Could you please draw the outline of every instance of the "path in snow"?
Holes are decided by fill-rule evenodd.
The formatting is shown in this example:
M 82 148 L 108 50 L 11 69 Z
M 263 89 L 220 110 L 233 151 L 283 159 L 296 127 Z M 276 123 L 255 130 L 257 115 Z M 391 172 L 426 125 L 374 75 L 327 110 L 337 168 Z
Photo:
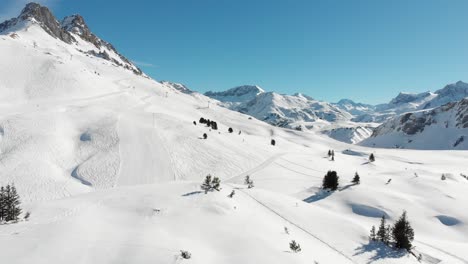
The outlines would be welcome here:
M 299 229 L 308 235 L 312 237 L 328 247 L 329 248 L 348 260 L 348 261 L 352 263 L 356 263 L 353 259 L 345 254 L 341 251 L 331 245 L 302 227 L 294 222 L 290 220 L 283 215 L 259 200 L 247 192 L 239 188 L 236 189 L 238 190 L 265 208 L 269 211 L 281 218 L 285 220 L 285 221 Z M 228 184 L 230 186 L 234 188 L 236 188 L 232 185 Z
M 234 180 L 242 177 L 243 178 L 248 175 L 252 175 L 252 174 L 265 168 L 276 160 L 282 156 L 286 154 L 287 153 L 278 153 L 269 158 L 262 163 L 255 167 L 247 171 L 240 174 L 224 180 L 226 182 L 231 182 Z

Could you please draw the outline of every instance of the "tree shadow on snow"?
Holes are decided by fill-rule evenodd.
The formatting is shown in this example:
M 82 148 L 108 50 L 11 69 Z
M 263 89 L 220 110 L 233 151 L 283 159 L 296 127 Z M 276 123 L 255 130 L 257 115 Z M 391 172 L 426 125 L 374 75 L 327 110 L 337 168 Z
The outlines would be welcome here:
M 351 183 L 353 184 L 349 184 L 345 186 L 338 189 L 338 191 L 343 191 L 353 186 L 358 185 L 355 183 Z
M 309 203 L 313 203 L 326 198 L 332 194 L 334 192 L 332 191 L 320 190 L 313 195 L 303 200 L 305 202 Z
M 192 192 L 186 193 L 181 196 L 185 196 L 184 197 L 195 195 L 200 194 L 203 192 L 201 191 L 194 191 Z
M 367 244 L 364 244 L 361 246 L 355 249 L 355 251 L 358 251 L 353 255 L 355 256 L 360 255 L 366 253 L 373 253 L 374 251 L 374 256 L 371 257 L 367 263 L 371 263 L 382 259 L 386 259 L 390 258 L 395 259 L 401 258 L 407 254 L 407 251 L 403 250 L 398 250 L 390 247 L 381 242 L 371 241 Z

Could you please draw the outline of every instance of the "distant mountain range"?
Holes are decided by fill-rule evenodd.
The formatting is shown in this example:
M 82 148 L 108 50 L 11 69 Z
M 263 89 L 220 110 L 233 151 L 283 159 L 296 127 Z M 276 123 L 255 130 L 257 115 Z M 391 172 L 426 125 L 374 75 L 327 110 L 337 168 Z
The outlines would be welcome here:
M 220 92 L 206 92 L 205 95 L 219 101 L 220 105 L 239 112 L 247 114 L 276 126 L 285 127 L 300 130 L 309 129 L 316 130 L 338 140 L 350 143 L 358 143 L 371 135 L 374 127 L 381 125 L 373 135 L 373 139 L 378 138 L 383 128 L 393 127 L 392 123 L 404 114 L 427 110 L 433 110 L 438 113 L 442 110 L 435 110 L 444 105 L 461 101 L 468 96 L 468 84 L 460 81 L 433 92 L 413 93 L 400 93 L 388 103 L 376 105 L 364 104 L 347 99 L 343 99 L 336 103 L 323 102 L 303 94 L 286 95 L 273 92 L 267 92 L 258 86 L 252 85 L 244 85 Z M 403 146 L 406 144 L 395 144 L 391 141 L 383 143 L 375 140 L 368 140 L 366 144 L 377 146 L 395 147 L 397 145 Z M 459 134 L 467 133 L 464 127 L 456 127 L 456 129 L 464 129 Z

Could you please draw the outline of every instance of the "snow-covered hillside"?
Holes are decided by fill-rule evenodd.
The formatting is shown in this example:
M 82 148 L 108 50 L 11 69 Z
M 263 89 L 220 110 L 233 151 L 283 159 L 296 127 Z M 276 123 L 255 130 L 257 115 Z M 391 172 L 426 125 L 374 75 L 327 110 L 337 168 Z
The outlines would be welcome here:
M 98 48 L 75 33 L 67 31 L 76 41 L 66 41 L 50 32 L 37 18 L 9 23 L 0 36 L 0 185 L 15 184 L 21 197 L 23 210 L 32 212 L 28 221 L 0 225 L 0 259 L 6 263 L 204 263 L 272 263 L 439 263 L 468 263 L 468 216 L 466 212 L 468 180 L 461 176 L 468 174 L 466 163 L 468 152 L 377 149 L 342 143 L 314 131 L 298 131 L 277 127 L 218 105 L 217 101 L 173 83 L 160 83 L 102 56 L 95 56 L 85 51 Z M 409 219 L 415 231 L 414 254 L 421 257 L 421 262 L 414 256 L 368 240 L 369 230 L 384 213 L 392 225 L 403 211 L 407 210 Z M 340 178 L 339 190 L 327 193 L 320 189 L 324 174 L 329 170 L 336 170 Z M 200 184 L 208 173 L 221 179 L 221 191 L 205 194 L 200 189 Z M 311 99 L 298 95 L 293 97 L 273 97 L 279 106 L 284 103 L 302 105 L 313 104 Z M 201 117 L 216 121 L 219 129 L 214 130 L 198 122 Z M 302 246 L 301 253 L 293 253 L 288 247 L 292 239 Z M 253 179 L 255 187 L 248 190 L 243 183 L 246 174 Z M 193 255 L 189 261 L 181 259 L 179 250 L 187 250 Z M 361 175 L 361 185 L 350 184 L 355 171 Z M 335 150 L 335 161 L 330 161 L 326 155 L 329 149 Z M 375 153 L 376 162 L 368 163 L 369 153 Z M 227 197 L 233 189 L 236 194 L 231 198 Z M 275 147 L 270 144 L 272 138 L 276 141 Z
M 392 119 L 375 129 L 371 137 L 361 143 L 368 146 L 422 149 L 468 149 L 468 142 L 464 139 L 468 139 L 468 97 L 458 102 L 451 103 L 429 110 L 407 113 Z

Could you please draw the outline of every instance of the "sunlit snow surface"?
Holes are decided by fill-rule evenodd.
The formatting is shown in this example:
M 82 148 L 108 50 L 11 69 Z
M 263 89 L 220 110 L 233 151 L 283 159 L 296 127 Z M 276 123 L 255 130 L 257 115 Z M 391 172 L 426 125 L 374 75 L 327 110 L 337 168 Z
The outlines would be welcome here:
M 460 174 L 468 174 L 467 151 L 421 151 L 366 148 L 338 142 L 318 133 L 281 129 L 218 106 L 205 96 L 196 93 L 188 94 L 139 76 L 99 58 L 86 56 L 74 46 L 63 43 L 45 34 L 36 24 L 17 32 L 16 38 L 0 34 L 0 185 L 15 183 L 22 198 L 24 210 L 32 213 L 29 221 L 0 226 L 0 259 L 5 263 L 250 263 L 418 263 L 414 256 L 392 251 L 378 244 L 368 244 L 370 226 L 379 224 L 379 214 L 385 213 L 392 224 L 405 209 L 416 233 L 415 254 L 423 254 L 422 263 L 468 263 L 468 214 L 466 210 L 468 183 Z M 323 175 L 330 169 L 336 170 L 340 178 L 340 189 L 333 193 L 320 192 Z M 199 192 L 202 179 L 209 173 L 222 179 L 222 191 L 206 194 Z M 218 122 L 219 131 L 213 131 L 197 122 L 201 116 Z M 290 253 L 289 242 L 294 239 L 301 244 L 302 253 Z M 246 190 L 242 181 L 249 174 L 256 186 Z M 192 252 L 191 260 L 179 259 L 180 249 Z M 362 183 L 358 186 L 350 183 L 356 171 L 360 174 Z M 329 161 L 326 154 L 329 149 L 335 149 L 335 162 Z M 370 152 L 376 155 L 375 163 L 366 162 Z M 234 188 L 236 193 L 232 199 L 227 196 Z M 276 140 L 276 147 L 269 145 L 272 138 Z M 200 139 L 207 132 L 208 140 Z M 230 126 L 235 133 L 227 133 Z M 444 172 L 446 180 L 440 180 Z

